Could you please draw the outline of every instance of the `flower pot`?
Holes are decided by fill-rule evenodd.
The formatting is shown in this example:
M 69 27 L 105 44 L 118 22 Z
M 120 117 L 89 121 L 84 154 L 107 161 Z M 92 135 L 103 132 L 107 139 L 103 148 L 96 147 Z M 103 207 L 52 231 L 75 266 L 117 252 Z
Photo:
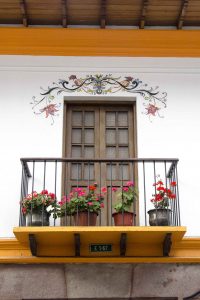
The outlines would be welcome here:
M 89 213 L 86 211 L 82 212 L 79 212 L 74 214 L 74 225 L 77 226 L 96 226 L 96 222 L 98 214 L 94 212 L 89 212 Z
M 50 215 L 45 209 L 42 213 L 42 211 L 33 211 L 32 214 L 30 213 L 29 212 L 26 216 L 26 226 L 49 226 L 49 219 Z
M 115 226 L 135 226 L 135 214 L 130 212 L 125 212 L 121 213 L 113 213 L 112 216 L 114 219 Z
M 159 208 L 157 209 L 153 209 L 148 211 L 149 217 L 149 222 L 150 226 L 170 226 L 171 212 L 171 210 L 169 209 L 163 209 Z

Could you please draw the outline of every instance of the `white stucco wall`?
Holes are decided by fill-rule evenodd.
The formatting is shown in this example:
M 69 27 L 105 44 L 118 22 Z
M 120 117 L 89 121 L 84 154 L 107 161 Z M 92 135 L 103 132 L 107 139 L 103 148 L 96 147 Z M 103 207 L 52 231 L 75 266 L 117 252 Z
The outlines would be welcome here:
M 0 221 L 0 237 L 12 237 L 12 228 L 18 224 L 21 170 L 20 157 L 62 157 L 62 138 L 63 116 L 62 106 L 58 117 L 55 117 L 55 122 L 52 126 L 50 119 L 46 119 L 44 114 L 34 115 L 30 104 L 33 96 L 39 96 L 40 87 L 46 88 L 60 79 L 67 79 L 72 74 L 79 76 L 101 73 L 105 74 L 109 73 L 118 76 L 132 76 L 141 80 L 150 87 L 159 86 L 159 90 L 168 93 L 167 108 L 159 112 L 165 118 L 152 117 L 152 123 L 144 113 L 143 98 L 137 95 L 137 124 L 138 146 L 138 156 L 143 158 L 154 157 L 179 158 L 179 186 L 182 224 L 188 227 L 187 235 L 194 236 L 200 236 L 199 201 L 199 178 L 200 160 L 199 156 L 200 148 L 200 140 L 199 136 L 200 122 L 199 114 L 200 110 L 199 92 L 200 72 L 200 59 L 152 58 L 68 57 L 42 57 L 20 56 L 0 56 L 0 102 L 1 106 L 0 129 L 0 188 L 1 198 Z M 131 95 L 123 91 L 114 95 L 126 97 Z M 61 94 L 59 98 L 62 105 L 65 94 Z M 75 93 L 70 96 L 79 96 L 87 94 Z

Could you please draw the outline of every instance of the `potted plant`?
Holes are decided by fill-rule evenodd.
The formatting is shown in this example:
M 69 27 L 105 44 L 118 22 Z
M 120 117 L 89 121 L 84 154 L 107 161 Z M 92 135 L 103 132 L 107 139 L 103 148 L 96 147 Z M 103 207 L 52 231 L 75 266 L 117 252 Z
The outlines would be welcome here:
M 24 198 L 22 199 L 21 203 L 21 207 L 22 213 L 26 218 L 26 226 L 49 226 L 49 218 L 51 214 L 52 213 L 53 213 L 53 217 L 56 218 L 56 213 L 57 207 L 55 194 L 51 193 L 50 194 L 47 190 L 43 190 L 39 193 L 38 194 L 35 190 L 33 193 L 29 194 Z
M 134 182 L 129 180 L 126 184 L 119 189 L 115 187 L 112 188 L 112 191 L 117 192 L 116 196 L 117 200 L 117 204 L 115 204 L 114 208 L 116 212 L 112 214 L 113 218 L 114 218 L 114 222 L 116 226 L 131 226 L 135 225 L 134 223 L 135 217 L 135 213 L 131 212 L 130 211 L 132 206 L 134 202 L 137 198 L 137 194 L 136 190 L 134 186 Z
M 169 226 L 171 222 L 170 223 L 171 215 L 171 210 L 169 207 L 169 200 L 172 200 L 176 198 L 175 194 L 172 190 L 172 188 L 176 186 L 176 182 L 174 181 L 170 183 L 170 188 L 165 187 L 162 180 L 159 179 L 156 183 L 153 184 L 156 190 L 156 192 L 151 200 L 155 208 L 148 211 L 149 217 L 149 224 L 152 226 Z
M 101 188 L 101 194 L 97 193 L 97 183 L 94 183 L 86 188 L 80 187 L 73 188 L 69 195 L 63 198 L 60 203 L 60 217 L 68 215 L 73 215 L 74 219 L 74 224 L 77 226 L 95 226 L 98 214 L 104 206 L 104 202 L 103 204 L 105 194 L 108 190 L 104 187 Z

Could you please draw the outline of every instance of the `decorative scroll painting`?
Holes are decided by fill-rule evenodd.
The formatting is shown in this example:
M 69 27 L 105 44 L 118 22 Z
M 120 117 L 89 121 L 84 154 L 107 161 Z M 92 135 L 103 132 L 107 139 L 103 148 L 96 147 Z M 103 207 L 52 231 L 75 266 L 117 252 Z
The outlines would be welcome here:
M 157 89 L 160 87 L 149 87 L 140 80 L 130 76 L 120 77 L 122 76 L 116 77 L 111 74 L 106 75 L 100 74 L 94 75 L 88 75 L 84 77 L 78 77 L 75 75 L 70 75 L 68 79 L 60 79 L 57 83 L 53 82 L 51 86 L 46 89 L 41 88 L 42 91 L 37 99 L 34 95 L 32 103 L 31 101 L 32 108 L 35 114 L 44 114 L 46 118 L 50 117 L 52 122 L 50 123 L 53 124 L 54 122 L 54 117 L 58 115 L 60 109 L 61 103 L 58 103 L 58 99 L 60 94 L 72 93 L 77 92 L 85 93 L 91 95 L 105 95 L 114 94 L 118 92 L 124 92 L 133 94 L 137 94 L 141 96 L 143 100 L 144 111 L 142 113 L 147 115 L 150 119 L 153 117 L 157 116 L 162 118 L 163 116 L 160 112 L 160 110 L 167 107 L 166 102 L 167 92 L 161 92 Z

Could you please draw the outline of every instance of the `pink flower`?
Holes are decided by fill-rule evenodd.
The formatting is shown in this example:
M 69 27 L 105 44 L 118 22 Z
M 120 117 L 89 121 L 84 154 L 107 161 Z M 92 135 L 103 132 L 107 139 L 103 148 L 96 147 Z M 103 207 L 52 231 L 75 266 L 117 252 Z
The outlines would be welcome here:
M 101 203 L 100 206 L 102 208 L 104 208 L 104 203 Z
M 102 193 L 106 193 L 107 192 L 107 188 L 106 187 L 102 187 L 101 190 Z
M 119 189 L 116 187 L 112 187 L 112 191 L 115 192 Z
M 134 182 L 133 181 L 129 181 L 125 184 L 129 187 L 134 186 Z
M 79 192 L 78 191 L 78 196 L 82 197 L 80 196 L 86 196 L 86 193 L 83 191 Z
M 126 192 L 128 192 L 129 188 L 127 187 L 123 187 L 123 191 Z
M 79 192 L 77 193 L 82 192 L 85 190 L 83 188 L 79 187 L 73 189 L 74 192 Z
M 63 205 L 67 200 L 67 197 L 65 196 L 64 195 L 61 199 Z
M 92 202 L 88 202 L 88 205 L 91 206 L 94 204 Z
M 24 206 L 22 209 L 22 213 L 25 214 L 26 214 L 26 208 Z

